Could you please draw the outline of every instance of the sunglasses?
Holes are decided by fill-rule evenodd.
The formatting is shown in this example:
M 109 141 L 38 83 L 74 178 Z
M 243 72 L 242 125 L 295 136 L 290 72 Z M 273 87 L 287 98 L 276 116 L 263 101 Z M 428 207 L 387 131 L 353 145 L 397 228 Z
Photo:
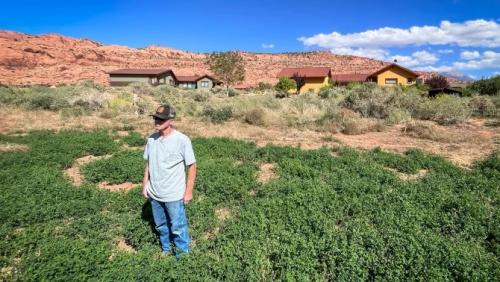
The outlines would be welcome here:
M 154 122 L 161 123 L 165 122 L 166 120 L 167 119 L 162 119 L 157 117 L 153 117 Z

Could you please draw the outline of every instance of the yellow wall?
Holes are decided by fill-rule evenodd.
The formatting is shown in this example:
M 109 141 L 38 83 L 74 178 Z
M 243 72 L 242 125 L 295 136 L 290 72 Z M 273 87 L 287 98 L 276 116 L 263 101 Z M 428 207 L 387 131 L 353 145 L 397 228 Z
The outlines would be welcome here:
M 406 72 L 398 68 L 394 67 L 393 67 L 377 75 L 377 84 L 383 86 L 394 86 L 391 84 L 385 84 L 385 79 L 388 78 L 397 78 L 397 84 L 394 85 L 410 85 L 415 83 L 414 79 L 412 83 L 408 83 L 408 77 L 410 77 Z
M 319 92 L 319 89 L 324 86 L 328 84 L 329 80 L 328 76 L 323 78 L 307 78 L 306 77 L 304 86 L 301 88 L 300 93 L 304 93 L 309 91 L 309 89 L 312 89 L 315 93 Z

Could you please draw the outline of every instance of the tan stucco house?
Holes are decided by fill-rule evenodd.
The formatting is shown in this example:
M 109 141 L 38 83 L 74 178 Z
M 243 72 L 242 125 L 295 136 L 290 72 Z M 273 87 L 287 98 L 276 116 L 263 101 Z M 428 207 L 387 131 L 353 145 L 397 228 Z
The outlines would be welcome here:
M 320 88 L 328 84 L 330 80 L 331 75 L 331 71 L 329 67 L 301 67 L 299 68 L 285 68 L 280 71 L 277 76 L 278 78 L 285 77 L 292 78 L 295 76 L 303 77 L 305 80 L 305 84 L 300 88 L 300 93 L 311 91 L 318 92 Z M 291 90 L 294 94 L 297 90 Z
M 334 74 L 333 73 L 331 77 L 333 82 L 337 85 L 341 85 L 346 84 L 350 82 L 374 82 L 381 86 L 388 86 L 401 85 L 405 86 L 414 84 L 419 75 L 411 70 L 394 63 L 392 63 L 383 67 L 375 72 L 367 73 Z

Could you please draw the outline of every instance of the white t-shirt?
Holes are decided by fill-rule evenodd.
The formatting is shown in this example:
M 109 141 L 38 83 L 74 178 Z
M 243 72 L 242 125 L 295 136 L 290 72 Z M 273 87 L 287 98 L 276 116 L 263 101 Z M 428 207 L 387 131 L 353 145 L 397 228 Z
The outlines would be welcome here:
M 176 130 L 164 138 L 158 132 L 151 135 L 148 139 L 144 152 L 144 159 L 148 161 L 149 171 L 149 181 L 147 191 L 150 197 L 158 201 L 165 202 L 177 201 L 183 199 L 186 187 L 186 178 L 185 167 L 190 165 L 196 162 L 192 146 L 191 141 L 187 136 Z

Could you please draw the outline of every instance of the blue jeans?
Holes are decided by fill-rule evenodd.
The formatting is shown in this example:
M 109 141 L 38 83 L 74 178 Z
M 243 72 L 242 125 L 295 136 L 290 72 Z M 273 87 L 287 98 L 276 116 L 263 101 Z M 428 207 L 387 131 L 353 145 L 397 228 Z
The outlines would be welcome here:
M 170 202 L 162 202 L 155 200 L 150 197 L 150 201 L 156 230 L 158 231 L 163 252 L 166 253 L 170 252 L 170 242 L 173 241 L 176 248 L 176 255 L 183 253 L 188 253 L 189 249 L 190 239 L 188 229 L 188 225 L 185 210 L 184 203 L 182 199 L 178 201 Z

